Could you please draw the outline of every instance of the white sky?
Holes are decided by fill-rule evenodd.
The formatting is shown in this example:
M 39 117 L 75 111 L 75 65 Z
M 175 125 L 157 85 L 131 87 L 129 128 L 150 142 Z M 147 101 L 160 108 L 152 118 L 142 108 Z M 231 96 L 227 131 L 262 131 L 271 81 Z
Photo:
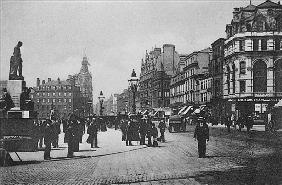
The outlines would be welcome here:
M 225 25 L 231 22 L 233 7 L 244 7 L 249 4 L 249 0 L 235 1 L 216 1 L 212 0 L 208 1 L 115 1 L 104 2 L 100 1 L 16 1 L 0 0 L 1 4 L 0 71 L 0 80 L 7 80 L 9 71 L 9 60 L 15 46 L 19 40 L 23 42 L 21 49 L 23 61 L 23 74 L 28 86 L 35 86 L 36 78 L 47 80 L 48 77 L 65 80 L 68 74 L 73 74 L 79 72 L 85 48 L 90 65 L 90 69 L 93 79 L 94 101 L 97 101 L 98 94 L 102 89 L 106 97 L 114 93 L 119 93 L 128 86 L 128 79 L 133 68 L 140 74 L 140 64 L 146 50 L 151 50 L 153 46 L 162 47 L 164 43 L 174 44 L 178 53 L 185 54 L 208 47 L 214 41 L 220 37 L 225 37 Z M 263 2 L 253 0 L 252 4 L 257 5 Z

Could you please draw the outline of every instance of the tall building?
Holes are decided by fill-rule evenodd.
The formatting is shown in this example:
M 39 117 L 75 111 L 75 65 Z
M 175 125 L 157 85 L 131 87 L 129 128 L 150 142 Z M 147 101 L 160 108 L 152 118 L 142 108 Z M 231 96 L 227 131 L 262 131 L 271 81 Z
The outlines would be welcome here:
M 83 107 L 85 111 L 85 115 L 89 115 L 93 113 L 93 93 L 92 80 L 92 76 L 90 72 L 89 73 L 88 65 L 90 65 L 86 56 L 84 56 L 81 65 L 82 63 L 81 68 L 79 73 L 74 75 L 69 75 L 68 79 L 70 80 L 74 80 L 75 86 L 79 88 L 83 97 L 82 102 L 83 100 Z
M 211 106 L 215 108 L 211 109 L 212 113 L 216 120 L 221 120 L 222 116 L 224 116 L 224 105 L 225 105 L 223 97 L 223 78 L 224 72 L 223 74 L 224 54 L 224 45 L 225 39 L 223 38 L 219 38 L 211 44 L 212 48 L 212 60 L 210 60 L 209 70 L 212 80 L 212 93 L 211 102 Z
M 151 110 L 154 108 L 165 107 L 169 106 L 170 102 L 169 89 L 171 76 L 176 73 L 177 66 L 179 62 L 179 55 L 175 50 L 175 46 L 170 44 L 164 44 L 162 49 L 160 48 L 155 48 L 147 54 L 146 50 L 145 60 L 142 59 L 141 66 L 141 71 L 139 84 L 138 95 L 138 100 L 137 104 L 139 104 L 141 111 L 146 110 Z
M 38 119 L 45 119 L 49 117 L 51 109 L 55 109 L 56 115 L 58 119 L 67 118 L 69 114 L 74 112 L 78 115 L 81 116 L 83 113 L 81 101 L 81 94 L 79 88 L 69 81 L 62 81 L 58 78 L 57 80 L 51 80 L 51 78 L 48 78 L 48 81 L 42 80 L 42 83 L 40 83 L 40 79 L 37 77 L 37 82 L 33 93 L 31 93 L 31 98 L 34 102 L 35 106 L 34 107 L 38 114 Z
M 226 24 L 226 39 L 224 43 L 224 54 L 223 97 L 226 101 L 226 112 L 233 113 L 238 116 L 244 114 L 256 114 L 258 117 L 265 118 L 267 107 L 271 106 L 282 99 L 282 27 L 282 7 L 279 2 L 278 4 L 268 0 L 256 6 L 251 4 L 243 8 L 234 8 L 233 17 L 230 24 Z

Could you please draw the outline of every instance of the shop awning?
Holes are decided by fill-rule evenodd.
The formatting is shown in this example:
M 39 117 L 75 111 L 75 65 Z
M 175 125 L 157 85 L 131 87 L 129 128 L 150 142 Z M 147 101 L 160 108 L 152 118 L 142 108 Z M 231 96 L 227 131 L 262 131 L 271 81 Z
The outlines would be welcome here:
M 188 106 L 183 106 L 185 107 L 182 107 L 178 113 L 179 115 L 183 113 L 181 112 L 184 112 L 187 107 Z
M 186 115 L 188 112 L 192 110 L 193 106 L 190 106 L 186 108 L 180 115 Z

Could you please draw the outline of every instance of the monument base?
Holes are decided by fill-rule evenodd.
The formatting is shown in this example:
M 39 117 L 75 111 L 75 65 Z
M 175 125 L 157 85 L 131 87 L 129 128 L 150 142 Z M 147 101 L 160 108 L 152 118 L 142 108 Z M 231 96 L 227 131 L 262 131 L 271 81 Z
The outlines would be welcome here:
M 26 82 L 22 80 L 8 80 L 7 86 L 7 90 L 9 94 L 10 94 L 13 101 L 15 105 L 15 107 L 11 110 L 20 110 L 20 96 L 22 92 L 24 87 L 26 87 Z

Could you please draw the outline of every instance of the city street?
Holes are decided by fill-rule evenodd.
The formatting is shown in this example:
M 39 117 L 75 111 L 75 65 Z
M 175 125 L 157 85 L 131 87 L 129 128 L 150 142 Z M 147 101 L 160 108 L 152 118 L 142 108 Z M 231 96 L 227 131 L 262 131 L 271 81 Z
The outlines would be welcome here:
M 48 161 L 43 161 L 43 151 L 31 153 L 18 153 L 23 162 L 19 162 L 16 155 L 12 153 L 12 158 L 18 161 L 14 166 L 0 168 L 1 173 L 0 180 L 0 184 L 282 184 L 281 139 L 276 140 L 280 145 L 270 140 L 273 144 L 266 143 L 261 136 L 267 137 L 261 132 L 251 132 L 252 136 L 232 130 L 231 134 L 227 134 L 226 129 L 219 127 L 214 127 L 210 129 L 211 135 L 210 141 L 207 146 L 207 158 L 198 158 L 197 151 L 197 143 L 193 138 L 193 125 L 188 132 L 182 133 L 170 133 L 166 132 L 166 142 L 155 148 L 137 145 L 137 143 L 133 142 L 134 146 L 126 146 L 121 140 L 121 132 L 109 128 L 107 132 L 100 132 L 98 137 L 99 141 L 99 148 L 95 149 L 90 149 L 90 145 L 85 142 L 87 135 L 84 135 L 84 141 L 80 146 L 81 151 L 75 153 L 75 158 L 66 158 L 67 152 L 67 145 L 62 143 L 63 134 L 60 135 L 60 148 L 51 151 L 52 160 Z

